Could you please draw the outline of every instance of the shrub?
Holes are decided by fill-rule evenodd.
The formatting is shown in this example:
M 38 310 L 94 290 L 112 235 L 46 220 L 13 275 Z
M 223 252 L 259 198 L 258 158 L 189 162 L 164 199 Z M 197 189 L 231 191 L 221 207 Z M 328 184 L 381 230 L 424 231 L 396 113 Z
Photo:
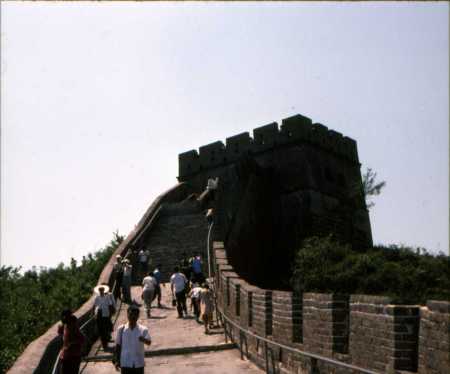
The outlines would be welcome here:
M 296 255 L 291 284 L 294 290 L 301 292 L 315 292 L 349 294 L 365 294 L 390 296 L 395 303 L 414 304 L 423 304 L 429 299 L 442 300 L 450 300 L 450 257 L 443 254 L 433 255 L 421 248 L 412 248 L 394 245 L 386 246 L 376 246 L 364 252 L 354 250 L 348 245 L 341 244 L 330 237 L 322 238 L 315 237 L 306 239 Z
M 93 254 L 84 257 L 80 265 L 72 258 L 69 267 L 61 263 L 55 268 L 48 269 L 42 268 L 38 271 L 34 268 L 21 275 L 20 268 L 16 268 L 1 266 L 0 271 L 0 323 L 2 330 L 0 337 L 0 373 L 6 372 L 29 343 L 41 335 L 59 319 L 61 310 L 68 308 L 76 310 L 89 298 L 101 272 L 114 251 L 124 239 L 115 232 L 114 237 L 106 247 Z

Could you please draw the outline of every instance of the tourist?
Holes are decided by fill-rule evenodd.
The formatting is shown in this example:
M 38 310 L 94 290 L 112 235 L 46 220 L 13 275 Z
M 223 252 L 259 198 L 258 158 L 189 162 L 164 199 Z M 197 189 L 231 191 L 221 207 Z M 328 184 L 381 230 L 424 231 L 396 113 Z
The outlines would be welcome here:
M 157 283 L 155 278 L 150 275 L 153 273 L 148 273 L 148 275 L 143 279 L 142 284 L 143 288 L 142 293 L 142 299 L 143 299 L 147 315 L 147 317 L 151 317 L 151 305 L 153 300 L 155 296 L 156 283 Z
M 205 328 L 205 334 L 209 334 L 209 328 L 212 327 L 213 320 L 212 315 L 213 317 L 214 302 L 213 298 L 213 294 L 209 287 L 208 283 L 204 283 L 201 291 L 199 295 L 200 302 L 201 318 L 203 320 Z
M 62 348 L 60 354 L 60 362 L 61 364 L 59 374 L 78 374 L 81 361 L 83 345 L 86 339 L 79 329 L 78 324 L 78 320 L 76 316 L 74 316 L 70 310 L 64 310 L 61 314 L 61 319 L 62 325 L 58 326 L 58 334 L 62 336 L 63 342 Z
M 156 268 L 154 269 L 153 273 L 153 277 L 156 281 L 156 286 L 155 290 L 157 299 L 158 307 L 161 308 L 161 278 L 162 276 L 160 271 L 161 269 L 161 264 L 158 264 Z
M 139 308 L 132 304 L 128 309 L 127 313 L 128 323 L 120 326 L 117 331 L 116 340 L 116 346 L 115 353 L 113 357 L 113 362 L 117 370 L 120 368 L 122 374 L 144 374 L 145 356 L 144 345 L 151 345 L 151 338 L 148 329 L 144 326 L 137 323 L 139 315 Z
M 131 295 L 132 273 L 132 265 L 131 265 L 129 260 L 126 258 L 123 262 L 123 271 L 122 284 L 122 288 L 123 298 L 126 303 L 131 303 Z
M 94 288 L 94 292 L 98 294 L 94 301 L 94 316 L 95 314 L 98 329 L 102 346 L 105 351 L 108 349 L 108 342 L 110 339 L 110 335 L 112 331 L 112 326 L 111 317 L 115 309 L 114 300 L 109 291 L 109 286 L 101 284 Z
M 198 254 L 198 255 L 193 257 L 192 260 L 191 264 L 193 276 L 192 277 L 193 282 L 200 283 L 204 283 L 205 279 L 202 272 L 202 263 L 200 255 Z
M 149 250 L 147 249 L 141 249 L 138 254 L 139 264 L 140 271 L 143 276 L 148 273 L 148 262 L 150 254 Z
M 189 294 L 190 299 L 191 297 L 191 310 L 193 307 L 193 311 L 197 322 L 200 322 L 200 302 L 199 297 L 202 290 L 198 283 L 194 283 Z
M 114 297 L 116 301 L 117 300 L 121 298 L 121 289 L 123 277 L 123 271 L 122 258 L 119 254 L 116 257 L 116 262 L 113 267 L 113 271 L 115 276 Z
M 186 295 L 186 286 L 188 281 L 185 275 L 179 271 L 179 267 L 175 267 L 174 272 L 170 279 L 171 289 L 173 298 L 176 300 L 176 305 L 178 313 L 178 318 L 183 318 L 183 310 L 187 316 Z

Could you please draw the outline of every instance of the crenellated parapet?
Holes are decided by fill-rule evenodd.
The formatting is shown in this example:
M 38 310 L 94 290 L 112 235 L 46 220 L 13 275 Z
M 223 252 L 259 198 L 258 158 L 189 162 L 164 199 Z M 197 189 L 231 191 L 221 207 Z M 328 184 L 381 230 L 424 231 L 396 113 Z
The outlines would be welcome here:
M 192 175 L 235 162 L 242 155 L 248 153 L 257 154 L 270 151 L 276 148 L 301 143 L 312 145 L 355 164 L 359 164 L 356 141 L 328 128 L 320 123 L 313 123 L 310 118 L 298 114 L 282 120 L 280 128 L 277 121 L 254 129 L 252 137 L 246 132 L 226 138 L 226 145 L 221 140 L 200 147 L 199 152 L 192 150 L 179 154 L 179 179 L 183 180 Z
M 298 293 L 259 288 L 249 283 L 240 276 L 229 262 L 226 248 L 222 242 L 213 242 L 216 295 L 218 308 L 236 326 L 230 326 L 228 333 L 240 345 L 246 342 L 245 350 L 252 361 L 263 367 L 269 358 L 267 350 L 261 349 L 263 345 L 251 336 L 244 340 L 242 336 L 246 331 L 270 341 L 268 345 L 276 355 L 276 371 L 283 374 L 294 373 L 334 373 L 349 374 L 357 371 L 336 367 L 319 360 L 314 370 L 310 361 L 300 354 L 284 349 L 280 345 L 335 360 L 377 373 L 398 373 L 441 374 L 450 373 L 450 301 L 428 301 L 426 306 L 393 304 L 389 297 L 368 295 L 343 295 L 319 293 Z

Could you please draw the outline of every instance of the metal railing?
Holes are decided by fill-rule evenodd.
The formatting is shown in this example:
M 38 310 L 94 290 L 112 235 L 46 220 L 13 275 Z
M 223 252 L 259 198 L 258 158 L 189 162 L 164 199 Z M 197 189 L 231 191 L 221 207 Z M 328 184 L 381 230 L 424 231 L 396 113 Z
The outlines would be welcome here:
M 57 356 L 57 357 L 53 366 L 52 374 L 56 374 L 59 372 L 61 356 L 61 351 L 60 351 Z M 88 325 L 94 321 L 96 317 L 93 315 L 84 323 L 79 327 L 80 331 L 87 335 L 84 331 Z M 122 307 L 122 303 L 120 300 L 120 304 L 119 308 L 116 308 L 115 317 L 114 321 L 113 326 L 115 325 L 118 319 L 119 314 Z M 117 287 L 121 286 L 117 284 L 117 280 L 115 280 L 111 289 L 111 294 L 114 295 Z M 124 257 L 126 257 L 130 252 L 130 250 L 127 250 L 127 252 Z M 159 208 L 155 213 L 156 215 L 159 211 Z
M 216 301 L 216 311 L 218 320 L 220 320 L 224 329 L 225 340 L 227 343 L 229 338 L 231 342 L 234 342 L 233 335 L 229 330 L 229 324 L 239 331 L 239 347 L 242 360 L 244 357 L 244 345 L 245 347 L 245 356 L 250 360 L 247 337 L 250 336 L 256 339 L 257 348 L 256 351 L 259 352 L 259 346 L 263 343 L 264 347 L 265 367 L 266 374 L 273 373 L 277 373 L 275 361 L 275 355 L 272 347 L 274 346 L 280 349 L 279 356 L 283 350 L 310 359 L 310 374 L 317 373 L 318 371 L 318 362 L 322 362 L 339 368 L 343 368 L 366 374 L 380 374 L 377 372 L 363 368 L 326 357 L 321 355 L 303 351 L 266 338 L 249 331 L 230 319 L 218 305 Z M 216 291 L 215 282 L 213 278 L 214 297 L 216 300 Z M 270 358 L 270 366 L 269 363 L 269 356 Z
M 209 225 L 207 240 L 207 252 L 208 270 L 208 278 L 212 277 L 211 276 L 211 260 L 213 256 L 211 256 L 211 235 L 214 222 L 211 222 Z
M 150 228 L 158 217 L 162 209 L 162 205 L 159 205 L 155 211 L 150 217 L 147 222 L 136 237 L 130 243 L 132 246 L 136 244 L 149 227 Z M 60 360 L 61 350 L 57 356 L 52 370 L 52 374 L 57 374 L 59 370 L 60 364 Z M 80 327 L 80 331 L 82 331 L 91 323 L 92 323 L 96 316 L 92 316 Z M 114 296 L 115 287 L 120 287 L 115 280 L 111 291 Z M 121 303 L 119 307 L 116 312 L 114 324 L 116 323 L 122 303 Z M 128 249 L 124 257 L 125 258 L 132 255 L 132 250 Z
M 56 374 L 59 372 L 61 356 L 61 350 L 58 354 L 56 359 L 52 370 L 52 374 Z M 85 336 L 86 334 L 84 331 L 88 325 L 94 321 L 95 320 L 95 316 L 96 315 L 92 316 L 85 322 L 79 327 L 80 331 L 84 333 Z M 118 319 L 119 313 L 122 306 L 122 302 L 121 301 L 119 308 L 116 309 L 115 318 L 113 325 L 113 327 L 116 323 Z M 115 281 L 112 288 L 111 293 L 113 296 L 115 290 L 117 286 L 117 282 Z

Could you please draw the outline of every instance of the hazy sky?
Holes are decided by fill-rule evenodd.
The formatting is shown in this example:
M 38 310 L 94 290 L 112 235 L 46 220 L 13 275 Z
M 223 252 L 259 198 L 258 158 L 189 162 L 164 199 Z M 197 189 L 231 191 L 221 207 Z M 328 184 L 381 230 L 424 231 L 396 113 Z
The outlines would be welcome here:
M 2 2 L 1 59 L 2 86 L 1 121 L 1 253 L 2 264 L 18 266 L 53 266 L 80 257 L 107 244 L 115 230 L 127 235 L 157 195 L 176 183 L 179 153 L 299 113 L 357 140 L 362 169 L 372 167 L 387 184 L 370 213 L 374 242 L 423 246 L 433 251 L 448 251 L 449 203 L 448 147 L 449 111 L 449 5 L 445 3 L 226 3 L 8 3 Z

